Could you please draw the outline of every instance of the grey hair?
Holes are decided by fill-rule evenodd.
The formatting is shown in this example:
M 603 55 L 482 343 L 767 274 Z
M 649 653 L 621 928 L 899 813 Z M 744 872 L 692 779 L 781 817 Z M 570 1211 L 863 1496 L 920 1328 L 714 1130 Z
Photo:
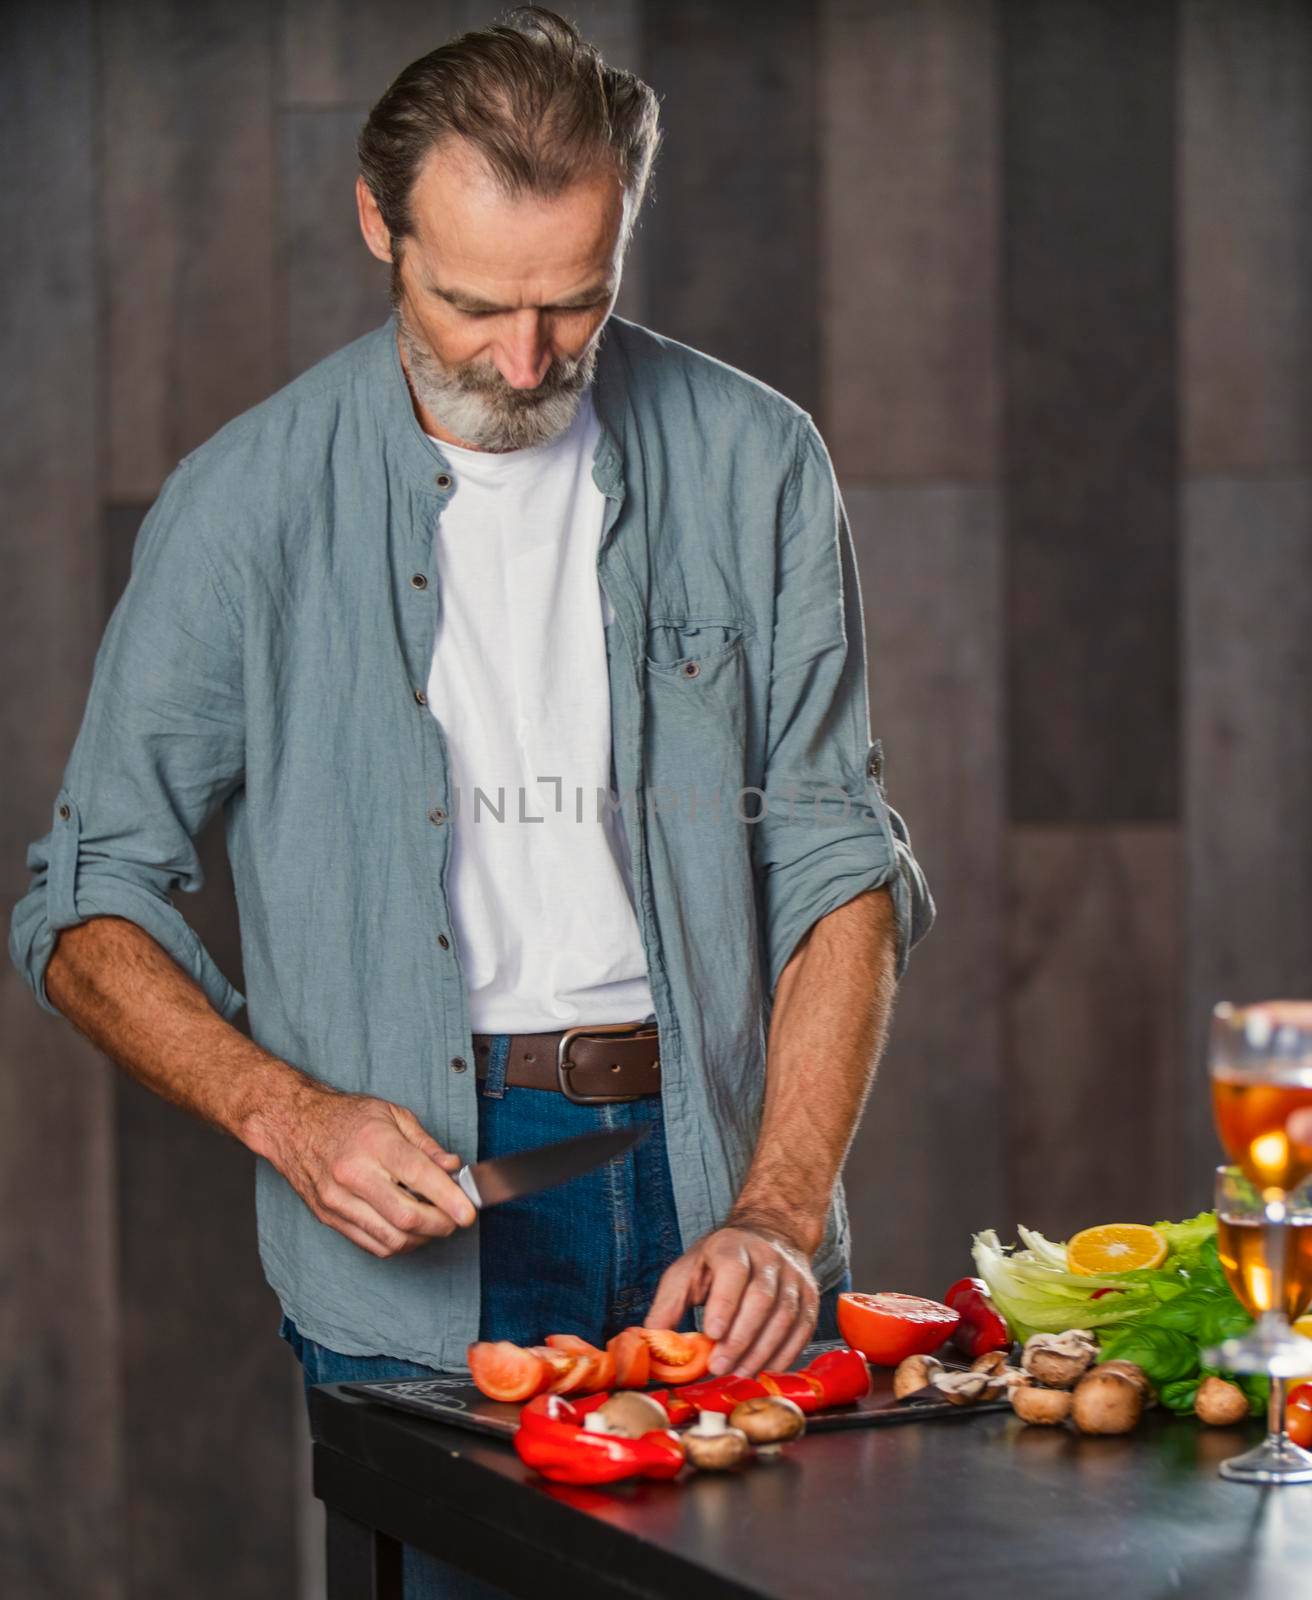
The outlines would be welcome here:
M 524 4 L 507 13 L 505 20 L 485 29 L 463 33 L 405 67 L 373 107 L 356 141 L 360 168 L 392 239 L 395 266 L 404 240 L 414 233 L 409 199 L 421 165 L 433 149 L 451 136 L 468 140 L 481 155 L 494 180 L 509 198 L 531 195 L 551 198 L 600 169 L 613 169 L 625 190 L 625 245 L 643 200 L 662 137 L 657 94 L 634 74 L 608 65 L 567 20 L 547 8 Z

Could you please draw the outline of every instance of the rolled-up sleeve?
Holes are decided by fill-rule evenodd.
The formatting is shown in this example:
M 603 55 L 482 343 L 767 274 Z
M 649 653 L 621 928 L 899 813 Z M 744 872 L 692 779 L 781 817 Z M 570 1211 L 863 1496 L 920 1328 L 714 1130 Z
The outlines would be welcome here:
M 904 974 L 911 948 L 930 930 L 936 910 L 903 818 L 886 803 L 881 744 L 871 737 L 863 611 L 849 524 L 828 451 L 811 417 L 801 418 L 793 467 L 781 503 L 763 799 L 753 831 L 753 849 L 761 890 L 771 994 L 797 945 L 817 920 L 868 889 L 889 886 L 896 918 L 896 972 Z
M 230 1021 L 245 1004 L 171 900 L 172 890 L 197 891 L 205 881 L 193 840 L 244 777 L 244 726 L 239 619 L 220 582 L 188 504 L 186 461 L 171 474 L 143 522 L 134 545 L 130 577 L 100 640 L 84 717 L 52 806 L 51 830 L 29 847 L 26 859 L 32 882 L 11 913 L 9 955 L 44 1010 L 61 1016 L 46 993 L 45 974 L 58 932 L 103 914 L 137 923 L 198 983 L 217 1010 Z

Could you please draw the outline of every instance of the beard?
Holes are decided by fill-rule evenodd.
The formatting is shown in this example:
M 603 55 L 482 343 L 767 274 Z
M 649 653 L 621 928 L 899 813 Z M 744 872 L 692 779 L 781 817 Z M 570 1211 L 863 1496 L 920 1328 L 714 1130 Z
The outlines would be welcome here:
M 603 323 L 582 353 L 571 361 L 553 361 L 541 383 L 532 391 L 518 390 L 507 384 L 494 364 L 454 366 L 441 360 L 409 319 L 404 300 L 398 265 L 393 265 L 391 299 L 408 377 L 416 400 L 446 430 L 475 448 L 497 453 L 543 445 L 565 434 L 574 421 L 583 395 L 593 380 Z

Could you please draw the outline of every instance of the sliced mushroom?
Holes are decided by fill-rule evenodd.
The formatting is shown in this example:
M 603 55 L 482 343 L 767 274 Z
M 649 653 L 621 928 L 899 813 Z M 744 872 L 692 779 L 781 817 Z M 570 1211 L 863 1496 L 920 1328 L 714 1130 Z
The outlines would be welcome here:
M 976 1358 L 971 1364 L 970 1371 L 983 1373 L 991 1377 L 999 1373 L 1009 1365 L 1006 1350 L 994 1350 L 985 1353 Z
M 1004 1365 L 993 1372 L 986 1374 L 988 1383 L 988 1393 L 990 1398 L 999 1398 L 1008 1395 L 1017 1388 L 1029 1386 L 1034 1382 L 1031 1375 L 1023 1370 L 1009 1365 Z
M 687 1459 L 699 1470 L 728 1470 L 737 1466 L 752 1454 L 751 1445 L 745 1433 L 737 1427 L 728 1427 L 725 1414 L 703 1410 L 699 1414 L 697 1423 L 682 1434 Z
M 1137 1382 L 1121 1373 L 1098 1368 L 1086 1374 L 1074 1388 L 1072 1414 L 1077 1427 L 1086 1434 L 1117 1434 L 1129 1432 L 1137 1425 L 1143 1408 L 1143 1396 Z
M 729 1414 L 729 1426 L 740 1430 L 757 1449 L 757 1456 L 768 1459 L 779 1456 L 783 1443 L 798 1437 L 805 1431 L 805 1415 L 795 1401 L 779 1396 L 767 1395 L 750 1398 L 739 1403 Z
M 1024 1423 L 1038 1425 L 1054 1425 L 1062 1423 L 1071 1413 L 1073 1397 L 1069 1390 L 1047 1388 L 1034 1384 L 1015 1387 L 1011 1392 L 1010 1399 L 1014 1412 Z
M 970 1405 L 976 1403 L 984 1394 L 989 1385 L 989 1379 L 983 1374 L 966 1371 L 937 1373 L 931 1380 L 932 1386 L 954 1405 Z
M 923 1355 L 914 1355 L 903 1360 L 894 1371 L 893 1390 L 895 1398 L 900 1400 L 927 1387 L 935 1375 L 944 1371 L 943 1364 L 933 1356 Z

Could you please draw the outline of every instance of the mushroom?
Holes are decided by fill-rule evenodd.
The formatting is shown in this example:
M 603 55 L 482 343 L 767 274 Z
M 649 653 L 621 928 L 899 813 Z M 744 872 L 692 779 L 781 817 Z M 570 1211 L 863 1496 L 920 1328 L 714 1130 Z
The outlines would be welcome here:
M 943 1364 L 933 1356 L 923 1355 L 914 1355 L 904 1359 L 894 1371 L 893 1390 L 895 1398 L 900 1400 L 928 1386 L 935 1375 L 944 1370 Z
M 998 1374 L 1008 1367 L 1007 1353 L 1000 1349 L 987 1352 L 976 1358 L 971 1364 L 970 1370 L 992 1377 Z
M 627 1438 L 638 1438 L 649 1431 L 668 1428 L 670 1419 L 663 1406 L 652 1397 L 637 1391 L 630 1390 L 617 1392 L 590 1414 L 600 1418 L 605 1432 Z
M 971 1405 L 980 1399 L 989 1385 L 989 1380 L 984 1374 L 967 1371 L 945 1372 L 935 1374 L 931 1380 L 932 1386 L 954 1405 Z
M 1025 1423 L 1039 1425 L 1054 1425 L 1062 1423 L 1070 1414 L 1073 1402 L 1070 1390 L 1046 1388 L 1033 1384 L 1016 1386 L 1011 1390 L 1010 1399 L 1015 1414 Z
M 1121 1373 L 1098 1368 L 1084 1376 L 1075 1387 L 1072 1408 L 1073 1420 L 1080 1431 L 1087 1434 L 1119 1434 L 1131 1431 L 1138 1423 L 1143 1407 L 1143 1396 L 1137 1382 Z
M 697 1468 L 703 1470 L 728 1470 L 737 1466 L 751 1455 L 751 1446 L 745 1433 L 737 1427 L 728 1427 L 725 1414 L 701 1410 L 696 1425 L 684 1432 L 683 1437 L 687 1459 Z
M 989 1398 L 999 1398 L 1008 1395 L 1017 1388 L 1032 1385 L 1033 1381 L 1030 1374 L 1018 1368 L 1005 1364 L 993 1372 L 986 1374 Z
M 800 1436 L 806 1429 L 805 1415 L 795 1401 L 779 1396 L 765 1395 L 747 1399 L 734 1407 L 728 1418 L 730 1427 L 739 1429 L 757 1449 L 758 1457 L 771 1458 L 780 1456 L 782 1443 Z
M 1091 1335 L 1086 1330 L 1073 1330 L 1059 1335 L 1033 1334 L 1026 1343 L 1022 1357 L 1022 1367 L 1039 1381 L 1054 1387 L 1072 1387 L 1094 1362 L 1097 1346 Z
M 1221 1426 L 1230 1425 L 1246 1419 L 1249 1415 L 1248 1398 L 1237 1385 L 1215 1376 L 1209 1376 L 1200 1383 L 1194 1400 L 1194 1410 L 1199 1419 L 1208 1425 Z
M 1100 1364 L 1098 1370 L 1117 1372 L 1135 1382 L 1139 1388 L 1145 1407 L 1156 1403 L 1155 1393 L 1142 1367 L 1126 1360 L 1114 1359 Z

